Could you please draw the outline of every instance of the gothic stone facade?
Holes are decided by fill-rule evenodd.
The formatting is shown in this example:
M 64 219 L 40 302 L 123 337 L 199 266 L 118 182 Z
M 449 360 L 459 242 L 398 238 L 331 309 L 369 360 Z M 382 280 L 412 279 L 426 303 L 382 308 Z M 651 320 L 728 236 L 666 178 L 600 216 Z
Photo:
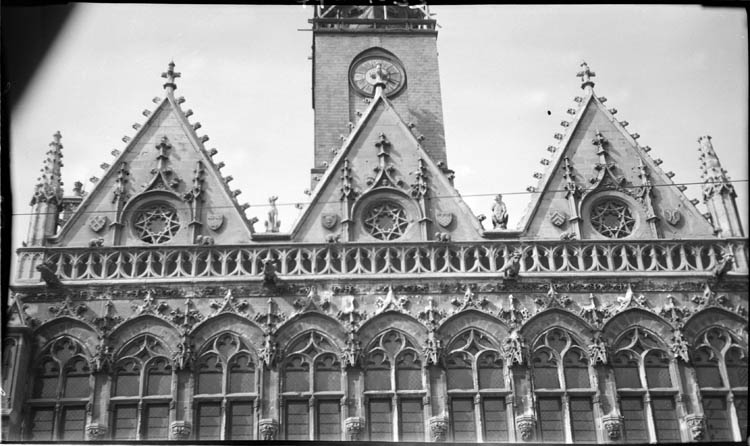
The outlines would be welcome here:
M 69 197 L 61 190 L 61 135 L 55 135 L 32 200 L 34 211 L 26 246 L 19 249 L 2 350 L 3 438 L 16 440 L 227 439 L 643 443 L 739 440 L 747 436 L 747 246 L 734 202 L 735 193 L 707 136 L 698 141 L 708 215 L 702 215 L 671 179 L 594 92 L 593 72 L 582 64 L 580 94 L 539 179 L 538 192 L 518 230 L 507 230 L 507 211 L 498 196 L 489 222 L 474 216 L 455 190 L 444 147 L 434 22 L 423 8 L 318 6 L 313 19 L 314 59 L 315 154 L 311 199 L 295 228 L 282 234 L 273 205 L 262 232 L 256 230 L 218 164 L 175 94 L 179 74 L 172 63 L 163 75 L 165 95 L 89 195 L 77 186 Z

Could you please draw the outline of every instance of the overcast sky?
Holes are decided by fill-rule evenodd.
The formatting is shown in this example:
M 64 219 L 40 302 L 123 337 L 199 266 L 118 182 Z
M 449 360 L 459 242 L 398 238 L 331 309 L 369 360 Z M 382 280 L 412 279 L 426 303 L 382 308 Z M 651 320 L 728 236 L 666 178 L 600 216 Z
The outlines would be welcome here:
M 435 6 L 431 8 L 440 26 L 438 44 L 448 163 L 457 173 L 455 184 L 475 213 L 489 214 L 493 197 L 471 195 L 503 193 L 510 212 L 510 227 L 516 227 L 532 195 L 510 195 L 536 183 L 532 173 L 545 169 L 538 161 L 549 156 L 546 147 L 557 142 L 553 137 L 581 89 L 576 73 L 584 59 L 596 74 L 596 94 L 608 97 L 607 107 L 618 108 L 618 119 L 630 121 L 629 131 L 641 134 L 640 144 L 652 146 L 652 157 L 663 159 L 662 169 L 675 171 L 675 182 L 698 182 L 697 137 L 710 133 L 717 153 L 732 179 L 748 179 L 748 68 L 747 21 L 744 9 L 704 8 L 697 6 Z M 182 75 L 177 81 L 177 95 L 188 99 L 182 108 L 194 110 L 191 122 L 201 121 L 199 134 L 211 137 L 206 147 L 220 150 L 215 160 L 227 163 L 222 173 L 235 177 L 232 187 L 243 189 L 239 201 L 253 204 L 246 214 L 265 220 L 267 196 L 278 195 L 280 203 L 304 202 L 313 160 L 313 111 L 311 107 L 311 33 L 305 30 L 313 8 L 298 6 L 244 6 L 80 4 L 63 29 L 12 116 L 12 178 L 15 214 L 27 214 L 33 187 L 53 133 L 61 130 L 65 156 L 63 174 L 67 195 L 77 179 L 91 190 L 90 176 L 103 176 L 99 164 L 112 162 L 112 149 L 123 150 L 122 136 L 135 134 L 131 124 L 146 121 L 140 111 L 156 107 L 151 98 L 163 95 L 161 73 L 172 58 Z M 748 225 L 748 187 L 746 182 L 735 185 L 746 234 Z M 280 206 L 281 231 L 288 231 L 299 212 L 294 206 Z M 14 219 L 14 247 L 27 236 L 28 214 Z M 686 194 L 699 199 L 700 188 L 691 185 Z

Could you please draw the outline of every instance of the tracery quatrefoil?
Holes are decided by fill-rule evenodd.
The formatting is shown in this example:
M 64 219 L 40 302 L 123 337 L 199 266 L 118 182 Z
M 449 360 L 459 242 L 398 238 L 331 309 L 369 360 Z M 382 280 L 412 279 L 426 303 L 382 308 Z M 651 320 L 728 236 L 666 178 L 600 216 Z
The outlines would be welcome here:
M 372 236 L 382 240 L 391 240 L 399 238 L 403 235 L 408 223 L 404 209 L 398 204 L 391 202 L 381 202 L 371 207 L 364 218 L 364 226 Z
M 178 231 L 180 227 L 179 219 L 176 210 L 170 206 L 164 204 L 160 204 L 143 210 L 136 216 L 134 226 L 139 238 L 148 243 L 157 244 L 169 241 Z
M 591 211 L 591 224 L 598 232 L 607 237 L 614 238 L 624 238 L 631 234 L 635 224 L 635 220 L 632 215 L 628 206 L 624 203 L 618 200 L 608 199 L 597 204 Z

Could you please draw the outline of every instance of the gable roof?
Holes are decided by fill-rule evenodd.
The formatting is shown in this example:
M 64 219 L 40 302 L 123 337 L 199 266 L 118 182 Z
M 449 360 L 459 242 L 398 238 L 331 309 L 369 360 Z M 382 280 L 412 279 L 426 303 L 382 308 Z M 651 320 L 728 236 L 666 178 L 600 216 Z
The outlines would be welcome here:
M 593 89 L 594 83 L 589 80 L 583 80 L 584 97 L 575 98 L 579 105 L 564 134 L 557 136 L 560 142 L 536 188 L 535 197 L 531 200 L 519 226 L 524 236 L 555 238 L 561 236 L 559 227 L 565 227 L 565 222 L 554 231 L 552 226 L 543 222 L 548 212 L 564 214 L 570 205 L 565 196 L 569 193 L 578 195 L 577 211 L 582 212 L 582 203 L 590 196 L 607 189 L 619 190 L 634 196 L 638 193 L 643 194 L 651 210 L 645 212 L 658 230 L 659 237 L 683 238 L 714 235 L 712 226 L 683 192 L 684 187 L 677 186 L 660 166 L 662 160 L 655 160 L 648 154 L 650 147 L 641 147 L 637 141 L 639 135 L 629 133 L 625 127 L 628 123 L 618 121 L 614 116 L 615 110 L 609 110 L 604 105 L 606 98 L 597 97 Z M 664 220 L 674 221 L 676 214 L 678 222 L 665 224 Z M 587 218 L 583 215 L 578 215 L 582 220 Z
M 421 140 L 414 135 L 410 125 L 406 124 L 390 102 L 378 88 L 368 107 L 354 126 L 315 187 L 312 197 L 293 226 L 290 234 L 293 239 L 304 238 L 303 229 L 312 217 L 313 213 L 323 205 L 323 196 L 334 195 L 332 189 L 336 188 L 335 181 L 336 175 L 344 168 L 349 169 L 349 165 L 355 163 L 355 159 L 349 159 L 355 147 L 363 142 L 366 132 L 373 130 L 380 135 L 380 141 L 374 145 L 388 142 L 382 140 L 386 137 L 380 130 L 387 129 L 390 133 L 394 130 L 405 138 L 408 149 L 412 147 L 420 163 L 413 167 L 421 171 L 422 178 L 429 176 L 434 187 L 445 192 L 430 200 L 450 200 L 461 213 L 460 217 L 474 230 L 473 238 L 480 238 L 482 228 L 478 220 L 454 188 L 448 175 L 452 172 L 446 168 L 435 163 L 422 147 Z M 357 191 L 358 198 L 375 191 L 380 187 L 404 182 L 392 177 L 388 169 L 379 169 L 366 187 Z M 413 189 L 417 187 L 416 183 L 411 185 Z M 417 173 L 410 170 L 410 174 Z M 407 166 L 398 165 L 402 168 Z
M 192 124 L 187 120 L 192 111 L 184 112 L 179 105 L 184 99 L 174 99 L 174 76 L 174 65 L 170 64 L 168 81 L 164 86 L 166 93 L 152 112 L 143 112 L 148 117 L 131 139 L 124 138 L 127 144 L 92 190 L 82 201 L 57 235 L 48 239 L 51 244 L 74 245 L 86 244 L 87 238 L 98 235 L 84 229 L 90 215 L 106 216 L 110 223 L 121 223 L 124 211 L 149 192 L 158 192 L 183 202 L 182 206 L 200 208 L 200 214 L 222 208 L 230 211 L 216 211 L 226 223 L 232 225 L 232 239 L 225 242 L 249 242 L 252 229 L 235 197 L 237 193 L 230 191 L 227 182 L 212 159 L 215 149 L 207 151 L 203 143 L 208 140 L 207 136 L 200 137 L 195 133 L 200 123 Z M 205 218 L 192 212 L 188 225 L 203 226 Z M 231 238 L 225 235 L 210 233 L 213 238 Z M 196 240 L 184 239 L 183 243 L 192 244 Z M 174 157 L 169 152 L 177 152 Z M 112 244 L 119 244 L 115 239 Z

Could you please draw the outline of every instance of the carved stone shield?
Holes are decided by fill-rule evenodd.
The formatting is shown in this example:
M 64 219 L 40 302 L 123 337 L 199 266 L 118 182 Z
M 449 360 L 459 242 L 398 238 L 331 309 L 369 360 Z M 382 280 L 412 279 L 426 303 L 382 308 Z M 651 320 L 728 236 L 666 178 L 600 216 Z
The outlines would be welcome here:
M 106 225 L 108 220 L 107 216 L 98 215 L 94 215 L 96 216 L 91 216 L 88 220 L 88 224 L 91 230 L 98 234 Z
M 452 223 L 454 216 L 452 213 L 446 212 L 439 212 L 437 213 L 436 214 L 436 220 L 440 226 L 446 228 Z
M 679 210 L 675 210 L 665 209 L 664 212 L 665 219 L 670 225 L 675 226 L 680 222 L 681 218 L 681 214 Z
M 210 229 L 214 231 L 218 230 L 223 224 L 224 218 L 223 214 L 213 213 L 208 213 L 207 218 L 207 224 Z
M 550 216 L 550 220 L 552 224 L 558 227 L 560 227 L 565 223 L 566 219 L 566 215 L 563 213 L 559 211 L 554 211 Z
M 337 214 L 323 214 L 321 217 L 321 223 L 322 225 L 325 229 L 330 230 L 334 229 L 336 225 L 338 222 L 338 218 L 339 218 Z

